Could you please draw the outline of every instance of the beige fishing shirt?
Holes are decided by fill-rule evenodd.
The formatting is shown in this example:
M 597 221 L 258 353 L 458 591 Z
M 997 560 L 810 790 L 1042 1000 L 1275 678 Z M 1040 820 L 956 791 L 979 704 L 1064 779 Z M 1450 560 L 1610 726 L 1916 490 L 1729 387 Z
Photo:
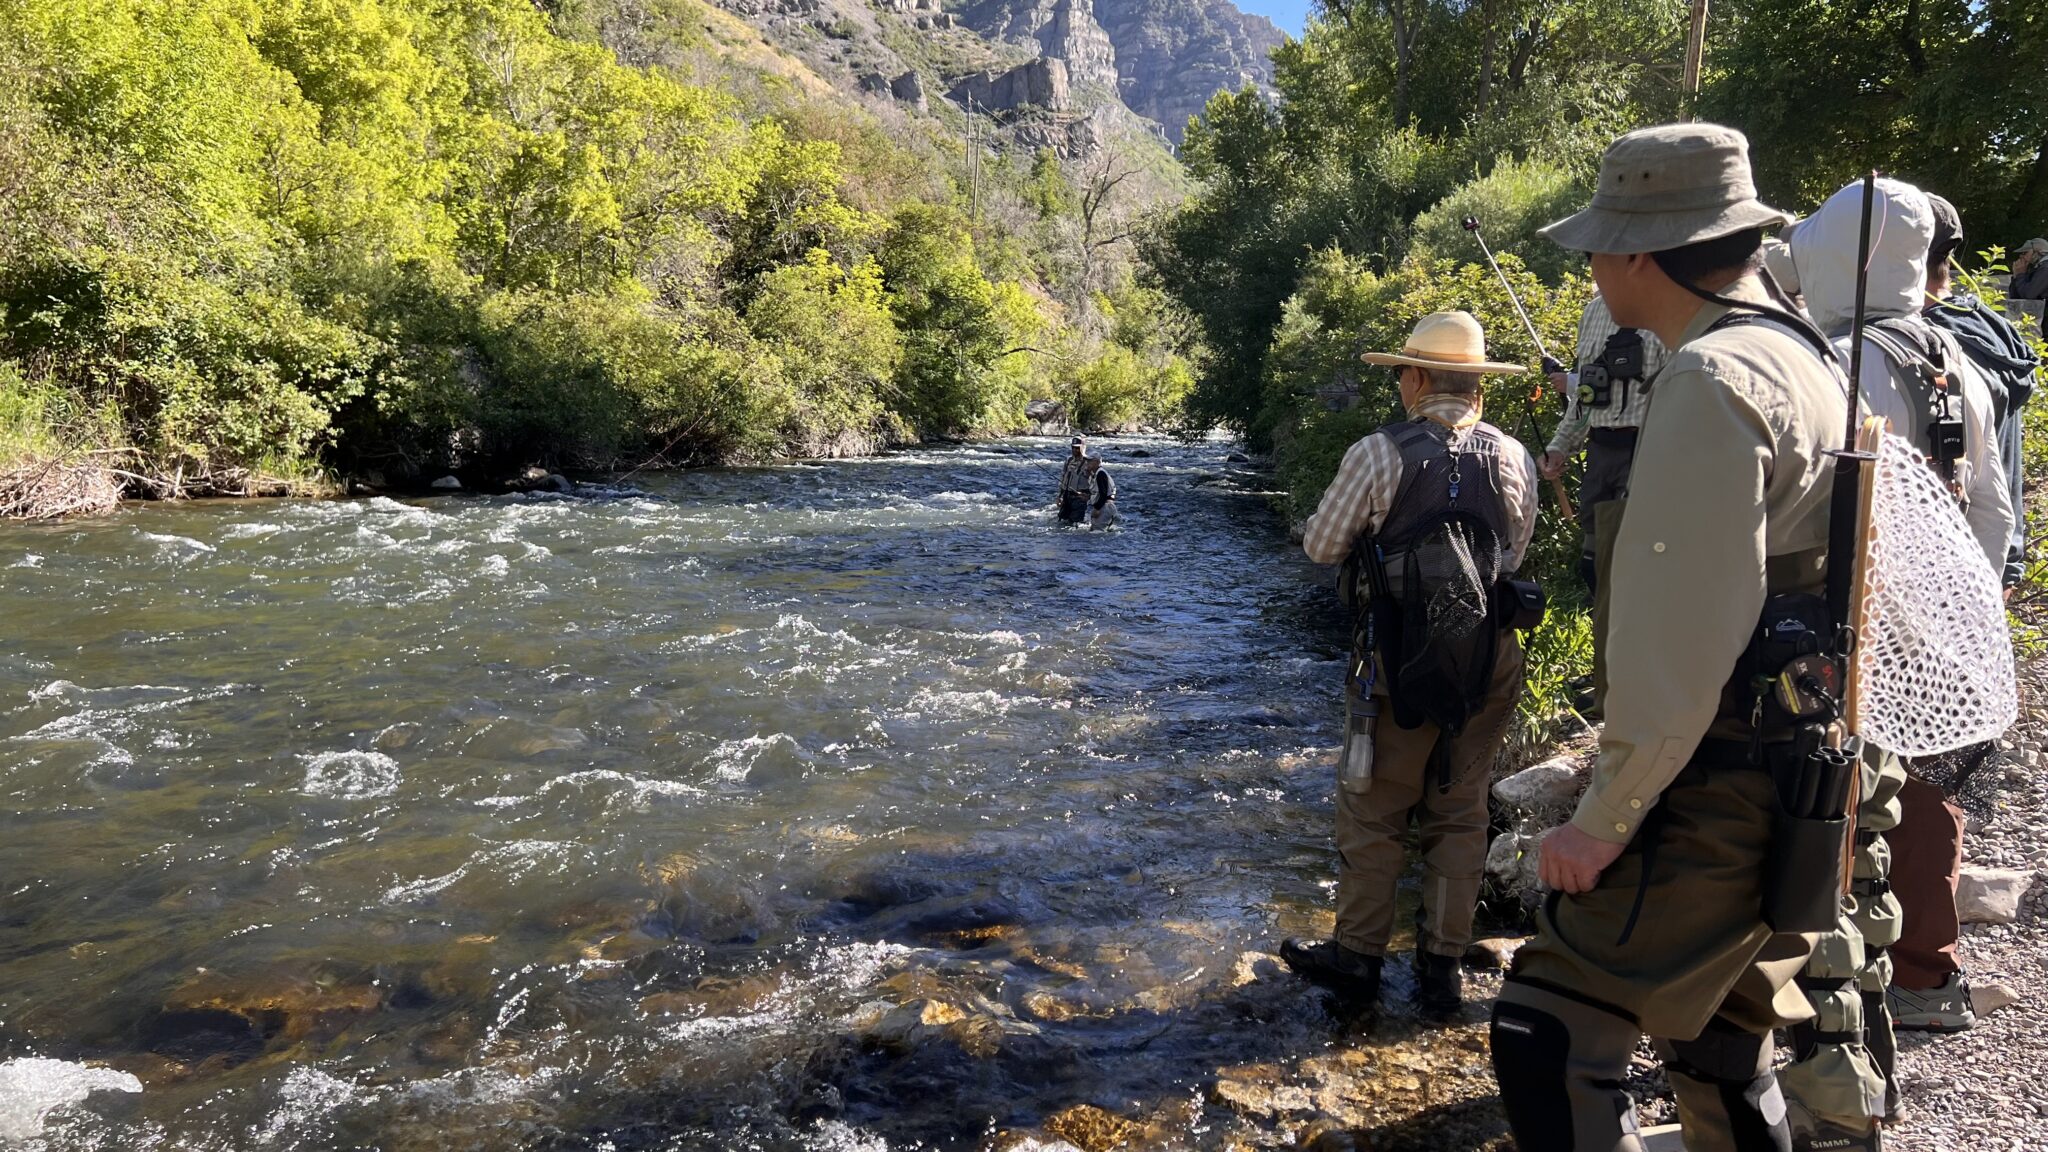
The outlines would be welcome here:
M 1626 843 L 1715 722 L 1721 691 L 1755 627 L 1768 593 L 1822 591 L 1833 460 L 1824 451 L 1841 445 L 1847 402 L 1843 383 L 1802 339 L 1766 321 L 1705 333 L 1728 310 L 1707 304 L 1656 381 L 1656 398 L 1642 427 L 1625 511 L 1608 574 L 1610 613 L 1605 645 L 1608 679 L 1606 724 L 1593 774 L 1572 822 L 1595 839 Z M 1740 300 L 1769 303 L 1760 282 L 1752 276 L 1722 293 Z

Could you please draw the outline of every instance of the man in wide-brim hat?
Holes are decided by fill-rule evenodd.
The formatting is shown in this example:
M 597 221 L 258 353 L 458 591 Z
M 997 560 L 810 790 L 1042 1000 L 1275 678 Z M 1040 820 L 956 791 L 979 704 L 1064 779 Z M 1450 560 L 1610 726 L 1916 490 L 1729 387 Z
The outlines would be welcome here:
M 1815 937 L 1775 933 L 1762 914 L 1776 798 L 1774 772 L 1790 765 L 1796 724 L 1760 697 L 1756 678 L 1736 673 L 1775 596 L 1824 593 L 1831 463 L 1825 452 L 1843 441 L 1847 399 L 1829 344 L 1761 278 L 1763 232 L 1789 218 L 1756 198 L 1744 136 L 1718 124 L 1684 124 L 1645 129 L 1618 138 L 1605 153 L 1590 207 L 1542 231 L 1559 245 L 1584 252 L 1617 323 L 1654 332 L 1672 351 L 1644 422 L 1621 516 L 1603 520 L 1594 626 L 1604 639 L 1606 728 L 1575 815 L 1541 841 L 1538 871 L 1555 896 L 1539 911 L 1537 936 L 1521 949 L 1493 1012 L 1492 1059 L 1517 1146 L 1525 1151 L 1640 1149 L 1631 1100 L 1621 1087 L 1641 1034 L 1654 1037 L 1678 1100 L 1686 1146 L 1693 1151 L 1790 1148 L 1785 1101 L 1772 1072 L 1772 1028 L 1805 1020 L 1812 1011 L 1796 984 Z
M 1399 352 L 1365 354 L 1366 362 L 1399 368 L 1399 392 L 1407 417 L 1353 444 L 1305 530 L 1304 549 L 1318 563 L 1347 563 L 1340 591 L 1361 605 L 1376 597 L 1373 575 L 1357 565 L 1377 564 L 1388 578 L 1382 608 L 1392 611 L 1431 592 L 1405 560 L 1435 546 L 1436 530 L 1453 518 L 1474 544 L 1475 586 L 1429 602 L 1469 605 L 1471 619 L 1442 619 L 1445 650 L 1464 652 L 1465 682 L 1419 712 L 1386 674 L 1404 666 L 1358 633 L 1346 683 L 1347 725 L 1339 776 L 1336 837 L 1340 867 L 1335 937 L 1328 941 L 1283 943 L 1280 954 L 1294 971 L 1337 994 L 1342 1004 L 1365 1012 L 1377 1006 L 1383 958 L 1394 928 L 1397 884 L 1406 869 L 1405 834 L 1412 818 L 1419 826 L 1424 886 L 1415 957 L 1421 1006 L 1428 1016 L 1451 1018 L 1461 1005 L 1460 958 L 1469 944 L 1487 845 L 1489 777 L 1524 677 L 1521 650 L 1513 634 L 1478 616 L 1490 607 L 1493 576 L 1512 571 L 1527 548 L 1537 516 L 1534 462 L 1521 444 L 1482 419 L 1482 376 L 1526 369 L 1488 358 L 1480 325 L 1466 312 L 1445 312 L 1423 317 Z M 1418 630 L 1407 638 L 1419 649 L 1428 638 Z

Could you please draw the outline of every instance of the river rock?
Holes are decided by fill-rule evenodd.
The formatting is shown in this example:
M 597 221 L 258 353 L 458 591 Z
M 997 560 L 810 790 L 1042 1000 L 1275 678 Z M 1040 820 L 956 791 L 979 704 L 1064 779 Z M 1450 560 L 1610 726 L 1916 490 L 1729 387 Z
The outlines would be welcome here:
M 1287 1113 L 1309 1112 L 1315 1107 L 1307 1088 L 1277 1082 L 1281 1070 L 1276 1065 L 1248 1065 L 1225 1070 L 1210 1092 L 1212 1100 L 1247 1116 L 1274 1117 Z
M 919 999 L 902 1004 L 884 1014 L 866 1029 L 862 1039 L 876 1046 L 902 1051 L 910 1050 L 943 1035 L 946 1026 L 962 1021 L 967 1017 L 959 1008 L 946 1002 L 932 999 Z
M 1538 885 L 1537 856 L 1538 837 L 1509 832 L 1501 834 L 1490 844 L 1485 864 L 1485 872 L 1508 886 L 1533 889 Z
M 1050 1134 L 1075 1146 L 1085 1152 L 1106 1152 L 1127 1145 L 1138 1130 L 1136 1125 L 1094 1105 L 1080 1104 L 1054 1114 L 1044 1122 L 1044 1128 Z
M 451 474 L 437 479 L 430 484 L 432 489 L 445 491 L 460 491 L 463 486 L 460 480 Z
M 1967 866 L 1962 869 L 1958 883 L 1956 903 L 1959 920 L 1963 923 L 2009 924 L 2017 918 L 2020 904 L 2033 880 L 2033 874 L 2025 871 Z
M 1576 763 L 1569 758 L 1561 757 L 1539 763 L 1505 777 L 1494 784 L 1492 790 L 1495 797 L 1504 803 L 1527 810 L 1536 810 L 1569 804 L 1578 796 L 1582 782 Z
M 1232 452 L 1226 456 L 1226 463 L 1251 463 L 1251 458 L 1246 454 L 1239 452 Z
M 1972 1009 L 1976 1016 L 1983 1017 L 2019 1001 L 2021 997 L 2013 987 L 2002 984 L 1973 985 L 1970 993 Z
M 1464 963 L 1471 967 L 1488 970 L 1501 970 L 1509 967 L 1518 948 L 1525 942 L 1526 938 L 1495 937 L 1478 940 L 1469 945 L 1464 955 Z

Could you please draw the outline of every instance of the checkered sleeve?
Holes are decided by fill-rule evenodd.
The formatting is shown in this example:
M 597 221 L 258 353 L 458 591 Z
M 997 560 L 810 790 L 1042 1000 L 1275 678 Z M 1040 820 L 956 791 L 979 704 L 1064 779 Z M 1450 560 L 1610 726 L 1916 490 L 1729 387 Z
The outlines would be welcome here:
M 1305 527 L 1303 546 L 1307 555 L 1317 563 L 1330 564 L 1341 562 L 1349 552 L 1358 536 L 1377 527 L 1383 521 L 1400 481 L 1401 467 L 1400 455 L 1391 438 L 1377 432 L 1356 442 L 1347 452 L 1336 475 Z
M 1518 441 L 1508 437 L 1504 446 L 1505 454 L 1501 469 L 1501 486 L 1509 533 L 1507 544 L 1509 553 L 1502 558 L 1502 571 L 1514 571 L 1527 554 L 1538 520 L 1538 476 L 1535 463 L 1529 451 Z

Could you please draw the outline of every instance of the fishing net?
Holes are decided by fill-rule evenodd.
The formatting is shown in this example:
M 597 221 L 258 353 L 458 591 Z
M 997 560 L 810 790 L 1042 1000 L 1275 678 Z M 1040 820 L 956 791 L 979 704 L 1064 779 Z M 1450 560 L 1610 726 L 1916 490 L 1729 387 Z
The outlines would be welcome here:
M 1879 449 L 1870 512 L 1870 537 L 1858 655 L 1858 734 L 1881 748 L 1909 757 L 1933 756 L 1997 738 L 2017 716 L 2017 691 L 2012 649 L 2000 585 L 1944 482 L 1905 439 L 1886 433 Z

